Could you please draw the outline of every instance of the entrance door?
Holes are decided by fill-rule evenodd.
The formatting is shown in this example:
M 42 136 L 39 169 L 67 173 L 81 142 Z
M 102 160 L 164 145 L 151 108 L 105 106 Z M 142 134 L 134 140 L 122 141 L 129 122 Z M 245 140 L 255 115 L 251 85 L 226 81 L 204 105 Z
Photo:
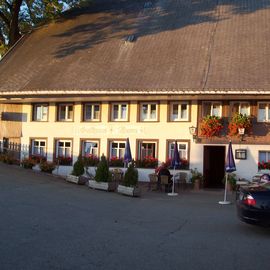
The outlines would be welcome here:
M 222 182 L 225 172 L 225 146 L 204 146 L 204 163 L 203 167 L 204 181 L 204 187 L 209 188 L 220 188 L 225 186 Z

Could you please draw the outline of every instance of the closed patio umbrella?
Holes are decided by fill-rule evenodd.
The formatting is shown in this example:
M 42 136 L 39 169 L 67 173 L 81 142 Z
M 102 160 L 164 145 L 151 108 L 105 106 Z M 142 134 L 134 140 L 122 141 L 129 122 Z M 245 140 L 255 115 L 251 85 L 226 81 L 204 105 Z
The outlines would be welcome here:
M 180 163 L 180 158 L 178 148 L 177 141 L 175 141 L 174 148 L 173 157 L 171 163 L 171 164 L 174 169 L 173 175 L 173 179 L 172 192 L 167 194 L 170 196 L 175 196 L 179 194 L 174 192 L 175 182 L 175 168 L 180 166 L 181 162 Z
M 131 149 L 130 148 L 129 138 L 127 138 L 125 147 L 124 160 L 124 164 L 126 165 L 130 162 L 132 161 Z
M 227 155 L 225 165 L 225 169 L 226 175 L 225 184 L 224 199 L 223 201 L 219 201 L 219 204 L 230 204 L 230 201 L 227 201 L 227 197 L 226 199 L 227 193 L 227 185 L 228 173 L 230 173 L 236 171 L 236 168 L 233 153 L 232 149 L 232 145 L 231 140 L 229 143 Z

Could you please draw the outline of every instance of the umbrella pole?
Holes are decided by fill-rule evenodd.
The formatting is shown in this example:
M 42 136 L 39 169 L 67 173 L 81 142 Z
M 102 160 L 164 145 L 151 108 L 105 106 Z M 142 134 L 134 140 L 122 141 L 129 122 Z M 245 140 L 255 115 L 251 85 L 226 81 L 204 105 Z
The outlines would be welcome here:
M 229 204 L 232 202 L 228 201 L 227 200 L 227 187 L 228 173 L 226 172 L 225 184 L 224 199 L 223 201 L 219 201 L 219 204 Z
M 177 193 L 175 193 L 174 190 L 175 176 L 175 165 L 174 168 L 173 175 L 173 179 L 172 192 L 167 194 L 170 196 L 175 196 L 179 194 Z

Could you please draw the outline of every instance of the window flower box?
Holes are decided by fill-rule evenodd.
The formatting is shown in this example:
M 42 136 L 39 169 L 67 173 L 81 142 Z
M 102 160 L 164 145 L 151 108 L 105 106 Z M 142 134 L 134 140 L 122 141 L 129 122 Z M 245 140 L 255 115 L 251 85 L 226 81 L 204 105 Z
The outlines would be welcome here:
M 200 127 L 200 135 L 208 138 L 216 136 L 219 136 L 221 131 L 223 128 L 222 119 L 220 118 L 221 117 L 208 115 L 202 119 Z
M 246 115 L 240 114 L 242 113 L 235 113 L 232 118 L 228 126 L 230 136 L 236 136 L 245 135 L 239 133 L 239 129 L 244 129 L 244 133 L 246 134 L 250 133 L 252 126 L 252 124 L 250 118 Z

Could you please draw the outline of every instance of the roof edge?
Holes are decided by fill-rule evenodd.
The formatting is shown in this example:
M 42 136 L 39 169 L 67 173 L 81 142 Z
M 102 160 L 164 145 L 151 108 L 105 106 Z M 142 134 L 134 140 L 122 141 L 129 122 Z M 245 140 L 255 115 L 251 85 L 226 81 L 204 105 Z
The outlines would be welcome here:
M 4 91 L 0 92 L 0 97 L 10 96 L 9 97 L 15 96 L 30 95 L 34 96 L 39 95 L 48 95 L 52 96 L 57 95 L 89 95 L 102 95 L 111 94 L 109 95 L 126 94 L 130 95 L 132 94 L 141 95 L 150 94 L 154 95 L 158 94 L 163 95 L 169 95 L 173 94 L 184 95 L 205 95 L 218 94 L 222 95 L 241 94 L 270 94 L 270 90 L 262 89 L 235 89 L 227 88 L 229 89 L 223 88 L 225 89 L 205 89 L 201 90 L 197 89 L 148 89 L 144 90 L 128 89 L 104 89 L 82 90 L 33 90 L 11 91 Z

